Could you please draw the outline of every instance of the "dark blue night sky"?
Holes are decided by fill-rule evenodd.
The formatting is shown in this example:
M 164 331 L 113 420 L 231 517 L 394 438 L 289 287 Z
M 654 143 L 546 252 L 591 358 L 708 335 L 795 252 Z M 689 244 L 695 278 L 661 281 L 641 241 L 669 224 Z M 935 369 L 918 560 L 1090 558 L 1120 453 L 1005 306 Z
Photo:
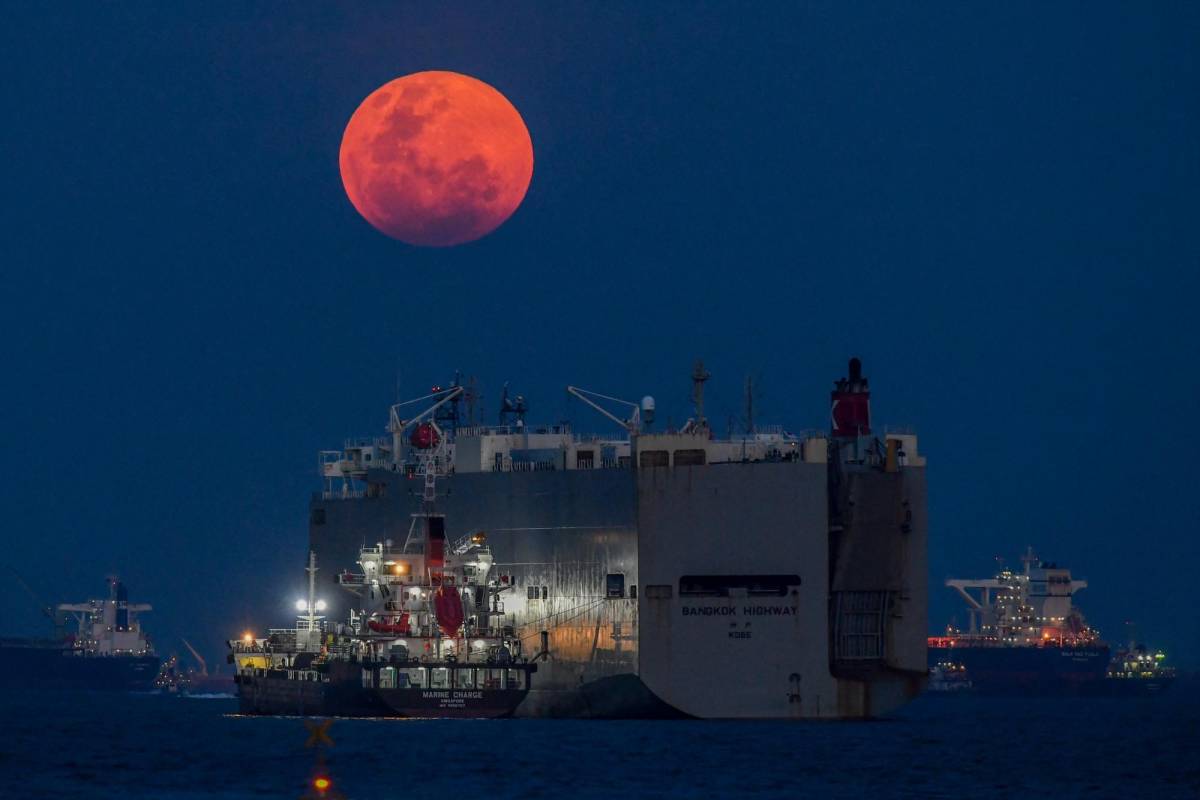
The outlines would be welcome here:
M 387 404 L 462 370 L 479 376 L 491 414 L 505 380 L 531 400 L 531 418 L 599 428 L 600 420 L 565 400 L 567 382 L 627 397 L 655 394 L 662 417 L 687 417 L 690 363 L 701 356 L 712 370 L 710 417 L 738 415 L 744 376 L 759 379 L 761 418 L 798 429 L 825 425 L 829 390 L 851 354 L 864 358 L 877 422 L 917 427 L 930 467 L 932 629 L 963 613 L 942 579 L 984 575 L 1031 544 L 1091 583 L 1078 602 L 1101 631 L 1119 640 L 1123 619 L 1186 665 L 1200 662 L 1200 621 L 1194 601 L 1200 546 L 1197 299 L 1200 295 L 1200 8 L 1194 4 L 594 4 L 399 7 L 175 4 L 10 6 L 0 29 L 3 172 L 3 554 L 49 602 L 102 593 L 104 575 L 118 571 L 156 610 L 146 621 L 166 651 L 187 635 L 215 655 L 225 635 L 286 619 L 305 555 L 307 494 L 318 487 L 316 453 L 350 435 L 383 433 Z M 356 214 L 341 187 L 337 153 L 344 124 L 365 95 L 393 77 L 430 68 L 465 72 L 498 87 L 521 111 L 534 139 L 535 174 L 523 207 L 494 235 L 455 249 L 415 249 L 380 235 Z M 1 581 L 5 634 L 39 630 L 37 609 L 11 580 Z

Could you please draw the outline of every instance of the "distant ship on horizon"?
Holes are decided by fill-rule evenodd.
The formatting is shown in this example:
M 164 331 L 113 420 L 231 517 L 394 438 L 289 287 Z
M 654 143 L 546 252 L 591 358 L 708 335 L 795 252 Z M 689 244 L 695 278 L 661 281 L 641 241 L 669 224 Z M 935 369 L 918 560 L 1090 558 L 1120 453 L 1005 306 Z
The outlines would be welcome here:
M 107 599 L 74 604 L 66 603 L 44 611 L 55 623 L 55 635 L 51 638 L 0 637 L 0 676 L 10 685 L 43 688 L 100 690 L 105 691 L 147 691 L 152 688 L 159 670 L 160 660 L 140 624 L 139 615 L 152 610 L 149 604 L 129 602 L 127 589 L 120 580 L 113 578 L 109 580 L 109 595 Z M 74 622 L 75 631 L 67 631 L 68 622 Z
M 1085 694 L 1089 695 L 1145 693 L 1165 688 L 1174 680 L 1174 670 L 1163 665 L 1164 655 L 1131 645 L 1114 653 L 1096 630 L 1088 625 L 1073 601 L 1074 594 L 1087 586 L 1087 581 L 1074 579 L 1067 568 L 1039 559 L 1030 547 L 1022 558 L 1023 571 L 1004 569 L 990 579 L 950 579 L 945 582 L 967 602 L 969 621 L 965 631 L 950 626 L 945 634 L 928 638 L 928 664 L 935 679 L 930 688 L 939 691 L 968 688 L 984 693 Z

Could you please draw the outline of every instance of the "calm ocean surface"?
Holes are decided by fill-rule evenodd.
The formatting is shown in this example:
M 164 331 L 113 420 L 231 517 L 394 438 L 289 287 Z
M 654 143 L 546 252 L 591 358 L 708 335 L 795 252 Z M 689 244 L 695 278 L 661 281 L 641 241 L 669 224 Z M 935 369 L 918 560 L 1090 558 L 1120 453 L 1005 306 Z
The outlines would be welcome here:
M 965 697 L 923 697 L 892 719 L 869 723 L 599 722 L 539 720 L 477 721 L 334 721 L 329 731 L 335 745 L 323 755 L 336 788 L 345 799 L 485 795 L 500 798 L 629 798 L 634 797 L 945 798 L 1200 798 L 1200 686 L 1182 683 L 1160 697 L 1129 699 L 1000 699 Z M 234 700 L 19 692 L 11 690 L 2 708 L 0 798 L 299 798 L 306 795 L 318 752 L 305 747 L 308 732 L 302 720 L 237 718 Z

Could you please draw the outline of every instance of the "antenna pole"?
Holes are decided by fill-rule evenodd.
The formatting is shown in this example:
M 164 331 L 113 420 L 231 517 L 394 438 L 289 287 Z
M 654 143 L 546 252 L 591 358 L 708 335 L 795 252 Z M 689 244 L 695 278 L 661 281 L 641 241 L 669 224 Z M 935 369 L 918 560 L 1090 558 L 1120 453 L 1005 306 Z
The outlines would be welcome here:
M 745 406 L 746 422 L 745 433 L 752 436 L 755 432 L 754 415 L 753 377 L 747 376 L 745 380 Z
M 309 580 L 307 616 L 308 626 L 308 639 L 309 647 L 313 646 L 313 632 L 315 625 L 315 577 L 317 570 L 315 552 L 310 550 L 309 564 L 306 570 Z
M 694 365 L 692 376 L 693 386 L 693 398 L 695 410 L 696 427 L 707 427 L 707 422 L 704 416 L 704 383 L 711 377 L 711 373 L 705 370 L 703 360 L 697 360 Z

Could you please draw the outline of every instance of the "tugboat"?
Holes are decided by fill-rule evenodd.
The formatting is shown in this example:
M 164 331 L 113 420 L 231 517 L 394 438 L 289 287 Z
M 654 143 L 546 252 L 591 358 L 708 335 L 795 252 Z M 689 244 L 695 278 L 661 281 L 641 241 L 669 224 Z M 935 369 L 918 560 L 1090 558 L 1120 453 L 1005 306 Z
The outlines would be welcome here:
M 42 610 L 55 624 L 55 635 L 52 639 L 0 638 L 0 677 L 11 685 L 61 689 L 66 688 L 113 691 L 149 691 L 158 675 L 160 661 L 140 624 L 138 614 L 151 610 L 151 605 L 130 603 L 126 586 L 119 580 L 113 577 L 109 581 L 109 598 L 74 604 L 62 604 Z M 76 631 L 66 631 L 68 620 L 74 620 Z
M 198 696 L 221 697 L 231 695 L 235 688 L 232 676 L 225 674 L 209 674 L 205 659 L 187 639 L 180 639 L 198 666 L 186 668 L 181 664 L 177 653 L 172 653 L 163 663 L 154 684 L 157 689 L 164 693 L 183 696 Z
M 1106 694 L 1120 696 L 1157 694 L 1169 688 L 1176 678 L 1176 669 L 1166 663 L 1166 654 L 1161 650 L 1151 650 L 1144 644 L 1138 642 L 1133 632 L 1132 623 L 1127 622 L 1130 634 L 1127 645 L 1117 650 L 1109 664 L 1105 682 Z
M 940 661 L 931 667 L 927 691 L 937 693 L 949 693 L 972 691 L 973 685 L 964 665 L 951 661 Z
M 511 715 L 527 694 L 538 664 L 522 655 L 522 644 L 512 625 L 506 624 L 502 594 L 512 588 L 504 576 L 492 577 L 493 558 L 483 531 L 474 531 L 448 545 L 444 516 L 433 511 L 434 472 L 427 470 L 424 509 L 413 517 L 406 543 L 397 549 L 390 540 L 360 549 L 359 572 L 338 573 L 335 581 L 357 597 L 347 623 L 329 626 L 321 613 L 328 605 L 316 596 L 316 557 L 309 553 L 309 598 L 297 602 L 298 619 L 295 629 L 271 630 L 265 639 L 249 635 L 229 642 L 242 714 L 284 715 L 500 718 Z

